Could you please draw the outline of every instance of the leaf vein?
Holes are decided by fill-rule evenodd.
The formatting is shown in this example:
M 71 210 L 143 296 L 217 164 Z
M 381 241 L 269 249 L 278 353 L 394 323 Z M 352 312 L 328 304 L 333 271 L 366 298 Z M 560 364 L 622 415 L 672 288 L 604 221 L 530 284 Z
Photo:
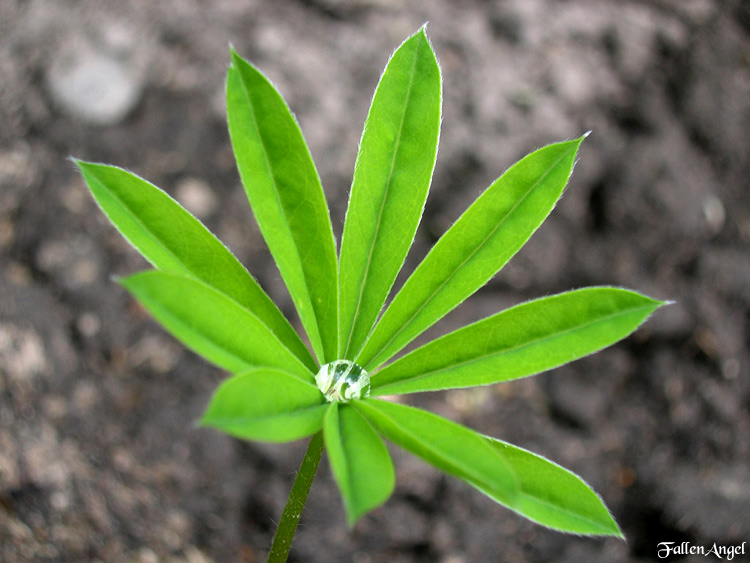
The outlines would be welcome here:
M 453 278 L 481 249 L 486 244 L 488 240 L 494 236 L 497 231 L 536 188 L 567 155 L 563 155 L 540 177 L 514 205 L 488 234 L 443 281 L 415 311 L 407 321 L 390 337 L 386 343 L 379 347 L 372 356 L 374 358 L 369 363 L 370 366 L 376 362 L 380 354 L 405 330 L 409 327 L 414 320 L 434 298 Z
M 385 208 L 391 186 L 393 174 L 398 153 L 398 148 L 401 142 L 402 133 L 408 106 L 408 101 L 411 95 L 419 52 L 420 51 L 416 50 L 406 95 L 405 97 L 407 101 L 404 105 L 396 140 L 394 144 L 393 157 L 391 161 L 388 178 L 386 182 L 386 187 L 381 202 L 372 243 L 369 250 L 368 257 L 362 282 L 359 287 L 359 291 L 348 339 L 344 351 L 344 357 L 347 357 L 357 322 L 364 294 L 364 289 L 367 283 L 372 263 L 372 258 L 379 235 Z
M 445 367 L 440 368 L 426 372 L 410 377 L 387 383 L 381 386 L 377 386 L 376 373 L 371 375 L 373 383 L 373 390 L 377 389 L 378 392 L 391 386 L 399 385 L 405 382 L 414 382 L 441 373 L 446 372 L 465 367 L 469 365 L 522 350 L 539 344 L 559 338 L 568 334 L 607 322 L 630 314 L 652 309 L 653 305 L 645 305 L 640 307 L 636 307 L 581 324 L 576 325 L 568 329 L 543 337 L 532 340 L 519 345 L 504 349 L 494 353 L 486 354 Z

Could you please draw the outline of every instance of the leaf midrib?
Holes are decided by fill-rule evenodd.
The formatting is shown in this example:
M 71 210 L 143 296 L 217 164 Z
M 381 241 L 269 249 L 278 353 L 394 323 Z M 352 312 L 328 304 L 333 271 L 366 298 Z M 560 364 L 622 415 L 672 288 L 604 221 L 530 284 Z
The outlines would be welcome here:
M 495 234 L 498 230 L 537 187 L 560 163 L 567 156 L 566 152 L 551 166 L 513 206 L 475 249 L 470 252 L 466 257 L 435 290 L 416 310 L 408 320 L 393 334 L 389 340 L 376 351 L 368 365 L 378 364 L 379 357 L 384 350 L 388 348 L 396 338 L 408 328 L 414 320 L 435 297 L 454 277 L 480 250 Z
M 549 508 L 559 513 L 589 524 L 605 533 L 612 533 L 611 529 L 604 526 L 599 522 L 585 515 L 582 515 L 555 503 L 540 498 L 525 490 L 523 481 L 519 478 L 518 489 L 518 496 Z M 491 437 L 487 437 L 494 450 L 496 445 L 501 445 L 507 447 L 516 448 L 537 457 L 570 475 L 578 479 L 580 484 L 588 486 L 581 478 L 559 465 L 547 459 L 512 445 L 501 441 Z M 519 507 L 509 504 L 505 504 L 508 508 L 518 513 L 527 518 L 546 526 L 550 526 L 547 523 L 541 522 L 539 518 L 530 516 L 521 511 Z M 605 506 L 605 512 L 611 517 Z M 559 525 L 557 529 L 564 530 Z M 589 486 L 589 493 L 592 492 Z M 594 497 L 598 498 L 594 492 Z M 587 533 L 596 533 L 594 532 L 584 532 Z M 511 463 L 508 464 L 513 467 Z
M 409 79 L 409 83 L 405 97 L 406 99 L 399 126 L 397 138 L 394 145 L 393 157 L 391 162 L 385 191 L 382 199 L 374 233 L 368 254 L 368 258 L 363 279 L 359 289 L 358 297 L 346 345 L 343 351 L 343 357 L 348 357 L 349 349 L 355 330 L 364 294 L 364 287 L 366 286 L 371 268 L 374 251 L 379 235 L 384 211 L 392 183 L 392 179 L 401 139 L 412 90 L 419 52 L 418 46 L 415 51 L 413 63 Z
M 100 188 L 111 196 L 127 213 L 130 218 L 136 222 L 149 237 L 152 242 L 157 246 L 164 250 L 182 269 L 185 272 L 200 279 L 200 277 L 191 270 L 187 266 L 170 247 L 161 242 L 160 238 L 135 214 L 131 206 L 126 203 L 116 192 L 108 188 L 95 172 L 94 177 Z M 152 260 L 147 258 L 152 265 L 154 264 Z M 128 236 L 125 240 L 129 240 Z
M 193 270 L 169 246 L 163 243 L 161 238 L 133 211 L 133 207 L 128 204 L 126 200 L 122 199 L 116 191 L 109 189 L 95 171 L 92 176 L 101 189 L 111 196 L 134 222 L 138 224 L 154 245 L 160 248 L 173 259 L 180 268 L 180 273 L 193 277 L 203 282 L 232 300 L 245 309 L 252 312 L 249 307 L 240 302 L 238 298 L 215 286 L 213 282 L 216 269 L 217 253 L 211 252 L 211 273 L 204 275 Z M 204 240 L 208 239 L 213 243 L 218 243 L 226 252 L 232 265 L 230 273 L 243 285 L 249 277 L 253 283 L 258 284 L 225 244 L 208 231 L 199 234 Z M 182 208 L 178 202 L 163 190 L 159 190 L 165 197 L 188 215 L 180 217 L 181 222 L 195 218 Z M 148 261 L 159 270 L 169 273 L 169 271 L 156 265 L 153 260 L 147 257 Z M 136 246 L 126 235 L 126 239 L 132 246 Z M 206 228 L 203 224 L 196 220 L 201 228 Z M 159 189 L 149 183 L 149 187 Z M 266 326 L 275 333 L 270 326 Z M 262 323 L 267 324 L 258 317 Z
M 313 305 L 311 296 L 307 287 L 307 278 L 302 263 L 302 259 L 295 238 L 289 225 L 288 217 L 279 195 L 278 185 L 270 163 L 264 139 L 260 132 L 254 106 L 239 67 L 235 67 L 249 110 L 256 136 L 258 138 L 266 170 L 271 181 L 275 201 L 284 219 L 283 224 L 284 229 L 293 242 L 292 246 L 295 257 L 296 256 L 304 286 L 305 292 L 303 299 L 309 307 L 312 315 L 321 354 L 319 361 L 324 361 L 325 352 L 318 322 L 316 311 Z M 294 300 L 293 291 L 288 291 Z M 312 348 L 317 348 L 314 344 Z M 303 326 L 305 323 L 302 318 Z M 312 335 L 307 334 L 311 337 L 312 341 Z
M 203 333 L 194 329 L 197 323 L 186 321 L 184 317 L 174 313 L 170 308 L 156 301 L 155 304 L 165 317 L 193 332 L 195 336 L 213 348 L 243 364 L 244 368 L 229 371 L 237 374 L 243 369 L 249 368 L 266 367 L 270 369 L 282 370 L 282 366 L 266 366 L 250 363 L 244 358 L 218 344 Z M 259 331 L 265 329 L 268 336 L 275 340 L 280 350 L 288 354 L 287 362 L 294 366 L 294 361 L 303 368 L 305 374 L 314 377 L 312 372 L 294 353 L 289 350 L 272 330 L 252 312 L 227 295 L 204 282 L 198 280 L 198 283 L 202 283 L 206 290 L 210 291 L 221 297 L 225 298 L 238 307 L 241 313 L 252 317 L 257 323 Z M 310 380 L 290 371 L 286 372 L 309 384 Z M 222 335 L 222 339 L 226 339 L 226 335 Z M 217 363 L 213 360 L 208 360 L 212 363 Z M 195 352 L 202 356 L 202 353 Z
M 289 415 L 306 414 L 322 407 L 326 407 L 327 403 L 319 403 L 321 404 L 301 408 L 286 412 L 275 414 L 271 414 L 252 417 L 248 416 L 226 417 L 212 417 L 204 421 L 208 424 L 225 425 L 230 425 L 246 423 L 264 423 L 276 419 L 288 417 Z
M 604 533 L 615 535 L 610 528 L 605 527 L 601 523 L 591 519 L 587 516 L 582 515 L 548 501 L 543 500 L 529 493 L 525 492 L 521 485 L 519 493 L 519 496 L 532 501 L 537 504 L 540 504 L 550 509 L 563 515 L 580 521 L 590 525 Z M 549 524 L 541 523 L 539 518 L 528 516 L 519 509 L 511 506 L 511 509 L 536 522 L 549 526 Z M 581 533 L 599 533 L 597 532 L 578 532 Z M 558 526 L 558 529 L 563 529 L 562 527 Z
M 336 418 L 337 434 L 342 455 L 345 475 L 344 478 L 348 491 L 347 499 L 345 497 L 345 501 L 348 505 L 355 487 L 353 480 L 353 473 L 349 457 L 346 452 L 344 445 L 343 433 L 342 428 L 343 426 L 341 414 L 341 408 L 337 406 Z
M 449 372 L 455 369 L 459 369 L 472 364 L 519 351 L 551 340 L 559 338 L 578 330 L 582 330 L 590 327 L 610 321 L 616 318 L 651 309 L 652 305 L 646 305 L 633 308 L 610 315 L 560 331 L 550 335 L 532 340 L 523 344 L 504 349 L 500 351 L 480 356 L 446 367 L 437 369 L 411 377 L 391 382 L 379 387 L 374 382 L 374 389 L 380 390 L 399 385 L 408 382 L 413 382 L 421 380 L 443 372 Z
M 370 407 L 375 409 L 380 415 L 387 419 L 390 424 L 406 435 L 415 442 L 421 445 L 446 465 L 456 468 L 461 471 L 465 472 L 468 477 L 458 476 L 460 478 L 489 484 L 482 474 L 477 477 L 471 466 L 465 466 L 459 462 L 457 463 L 452 462 L 443 454 L 437 449 L 432 446 L 429 442 L 421 440 L 417 435 L 398 423 L 398 421 L 393 419 L 392 415 L 387 414 L 376 407 Z M 515 475 L 515 473 L 495 450 L 490 447 L 489 450 L 503 463 L 511 474 Z

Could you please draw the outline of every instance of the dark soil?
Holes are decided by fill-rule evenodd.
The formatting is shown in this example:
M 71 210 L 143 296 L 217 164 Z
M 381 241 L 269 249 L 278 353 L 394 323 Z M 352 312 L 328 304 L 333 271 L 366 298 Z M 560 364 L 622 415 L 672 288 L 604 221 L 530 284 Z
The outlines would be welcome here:
M 107 222 L 89 196 L 68 155 L 129 167 L 173 194 L 209 225 L 293 318 L 293 309 L 251 216 L 234 164 L 223 117 L 223 80 L 231 44 L 270 75 L 299 117 L 331 202 L 334 229 L 340 233 L 359 134 L 377 78 L 393 48 L 425 22 L 443 69 L 445 94 L 441 146 L 430 198 L 407 270 L 475 197 L 515 160 L 536 147 L 590 131 L 568 190 L 549 220 L 502 273 L 430 334 L 436 334 L 533 297 L 597 283 L 625 286 L 676 303 L 658 313 L 631 338 L 590 358 L 527 380 L 475 390 L 416 396 L 416 404 L 544 455 L 584 476 L 610 507 L 629 541 L 571 537 L 535 526 L 394 447 L 398 485 L 392 498 L 349 531 L 338 492 L 325 464 L 317 478 L 295 542 L 294 562 L 656 561 L 658 542 L 730 545 L 750 541 L 750 133 L 750 4 L 745 0 L 594 0 L 422 1 L 367 0 L 94 2 L 1 0 L 0 10 L 0 561 L 262 561 L 305 446 L 243 443 L 193 425 L 223 374 L 184 349 L 156 325 L 110 277 L 140 270 L 146 265 Z M 82 93 L 71 78 L 86 70 L 90 83 Z

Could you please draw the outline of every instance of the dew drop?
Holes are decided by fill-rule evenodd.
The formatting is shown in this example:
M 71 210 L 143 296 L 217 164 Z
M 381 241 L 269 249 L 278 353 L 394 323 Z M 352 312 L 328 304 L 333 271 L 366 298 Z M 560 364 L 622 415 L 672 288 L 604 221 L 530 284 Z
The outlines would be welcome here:
M 321 366 L 315 378 L 318 387 L 329 402 L 348 401 L 352 399 L 359 399 L 368 397 L 370 393 L 370 381 L 369 374 L 360 366 L 348 360 L 338 360 Z

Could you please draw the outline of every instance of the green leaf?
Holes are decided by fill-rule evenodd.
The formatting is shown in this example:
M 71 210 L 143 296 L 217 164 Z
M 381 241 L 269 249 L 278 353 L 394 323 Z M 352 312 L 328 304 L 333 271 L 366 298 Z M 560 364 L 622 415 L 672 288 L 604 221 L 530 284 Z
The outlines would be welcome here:
M 329 461 L 336 481 L 341 491 L 346 509 L 348 521 L 351 527 L 364 514 L 382 504 L 390 497 L 395 485 L 395 472 L 389 452 L 376 432 L 363 416 L 348 404 L 342 403 L 333 403 L 325 417 L 324 434 Z
M 542 457 L 498 440 L 482 435 L 426 411 L 389 402 L 370 399 L 352 403 L 386 438 L 449 474 L 457 476 L 499 503 L 538 523 L 558 530 L 581 534 L 622 536 L 615 522 L 599 498 L 579 477 Z
M 280 95 L 266 77 L 232 50 L 232 65 L 229 69 L 227 81 L 227 110 L 230 135 L 240 175 L 258 224 L 289 291 L 318 360 L 323 363 L 336 359 L 337 333 L 337 266 L 336 251 L 328 209 L 317 172 L 296 120 Z
M 559 198 L 570 176 L 578 148 L 584 137 L 576 140 L 550 145 L 532 153 L 514 165 L 489 187 L 439 240 L 393 300 L 355 361 L 370 372 L 400 350 L 422 332 L 454 308 L 494 276 L 523 245 L 546 218 Z
M 516 306 L 440 338 L 410 353 L 371 376 L 372 394 L 386 395 L 486 385 L 533 375 L 578 359 L 619 341 L 637 328 L 650 314 L 664 303 L 623 289 L 601 287 L 583 289 L 536 300 Z
M 314 377 L 310 370 L 280 342 L 278 338 L 254 315 L 235 301 L 212 287 L 194 278 L 157 271 L 147 271 L 121 279 L 120 283 L 134 295 L 164 327 L 187 347 L 220 367 L 235 373 L 254 366 L 280 368 L 305 381 L 314 381 Z
M 512 505 L 516 502 L 519 484 L 517 476 L 500 451 L 493 447 L 488 438 L 462 426 L 431 413 L 416 408 L 374 399 L 367 399 L 352 403 L 384 437 L 445 472 L 455 476 L 473 485 L 499 502 Z
M 224 381 L 215 392 L 200 422 L 204 426 L 209 426 L 243 439 L 273 442 L 288 442 L 312 435 L 321 429 L 328 404 L 315 385 L 301 380 L 295 375 L 274 369 L 254 368 Z
M 116 167 L 75 160 L 92 194 L 102 210 L 125 238 L 155 267 L 167 272 L 194 276 L 226 294 L 251 311 L 311 370 L 315 370 L 315 362 L 297 334 L 276 306 L 253 278 L 225 246 L 193 216 L 162 190 L 131 173 Z
M 506 506 L 537 523 L 560 531 L 578 534 L 623 536 L 608 510 L 596 493 L 577 475 L 542 457 L 515 446 L 488 437 L 493 446 L 513 469 L 519 480 L 519 492 L 514 503 Z M 483 492 L 494 498 L 490 491 Z M 503 499 L 495 499 L 504 505 Z
M 392 56 L 377 87 L 364 128 L 357 159 L 342 239 L 340 263 L 340 309 L 339 358 L 350 358 L 358 351 L 374 324 L 412 243 L 425 203 L 436 158 L 441 112 L 441 77 L 438 65 L 423 28 L 400 46 Z

